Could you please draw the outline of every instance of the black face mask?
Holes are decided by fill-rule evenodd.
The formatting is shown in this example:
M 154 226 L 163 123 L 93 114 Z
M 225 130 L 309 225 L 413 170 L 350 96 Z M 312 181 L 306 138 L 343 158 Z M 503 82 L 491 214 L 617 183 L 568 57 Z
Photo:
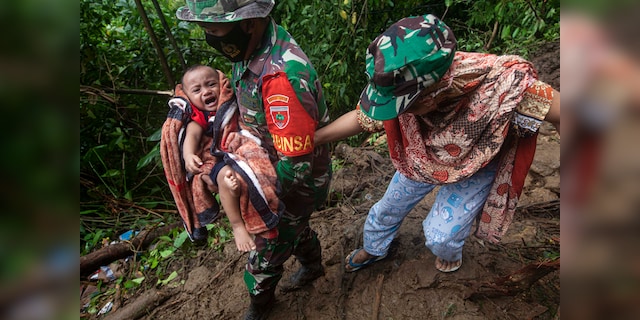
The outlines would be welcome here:
M 244 60 L 247 50 L 251 35 L 244 32 L 238 22 L 225 36 L 219 37 L 205 33 L 205 39 L 208 44 L 220 52 L 232 62 L 238 62 Z

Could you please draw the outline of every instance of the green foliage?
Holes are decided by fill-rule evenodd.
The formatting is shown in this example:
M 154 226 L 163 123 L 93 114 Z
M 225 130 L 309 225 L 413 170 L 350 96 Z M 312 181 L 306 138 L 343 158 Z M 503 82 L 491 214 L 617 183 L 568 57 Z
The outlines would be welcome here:
M 141 269 L 143 270 L 147 269 L 154 270 L 158 270 L 157 274 L 162 275 L 162 270 L 157 268 L 162 261 L 171 257 L 174 253 L 184 243 L 184 239 L 188 236 L 186 230 L 183 230 L 180 234 L 176 235 L 176 230 L 174 230 L 171 235 L 172 237 L 168 236 L 163 236 L 159 237 L 152 250 L 150 250 L 148 254 L 142 254 L 140 261 L 142 262 Z M 175 240 L 171 238 L 175 237 Z
M 559 0 L 540 1 L 524 0 L 511 1 L 507 0 L 452 0 L 451 9 L 459 14 L 450 25 L 454 28 L 459 44 L 459 50 L 468 51 L 481 51 L 502 54 L 517 54 L 527 58 L 540 42 L 559 40 L 559 25 L 560 5 Z
M 168 283 L 176 278 L 177 278 L 178 274 L 176 271 L 174 271 L 165 279 L 158 279 L 157 284 L 163 285 L 167 285 Z
M 81 237 L 82 235 L 81 242 L 84 242 L 84 246 L 81 250 L 81 254 L 86 254 L 92 252 L 94 248 L 98 248 L 102 241 L 106 237 L 106 233 L 111 232 L 111 230 L 97 229 L 94 233 L 88 232 L 82 232 L 84 230 L 81 230 Z
M 140 210 L 131 209 L 134 204 L 141 209 L 151 209 L 161 205 L 165 207 L 175 206 L 166 186 L 159 157 L 158 139 L 151 141 L 166 117 L 166 96 L 121 96 L 111 93 L 110 90 L 135 89 L 148 89 L 169 90 L 159 60 L 133 0 L 120 0 L 114 1 L 96 0 L 90 1 L 82 0 L 80 4 L 80 77 L 81 92 L 79 104 L 80 108 L 80 151 L 81 191 L 80 201 L 81 213 L 81 247 L 83 252 L 90 250 L 97 244 L 91 233 L 103 231 L 105 237 L 113 236 L 115 232 L 129 229 L 145 222 L 156 222 L 158 217 L 135 216 Z M 155 10 L 150 1 L 143 1 L 146 13 L 171 65 L 177 74 L 182 68 L 168 41 Z M 188 34 L 180 29 L 167 6 L 172 1 L 161 1 L 164 17 L 168 21 L 177 40 L 186 48 L 189 41 Z
M 110 88 L 135 88 L 167 90 L 167 83 L 156 51 L 133 0 L 118 0 L 114 1 L 100 0 L 81 0 L 80 5 L 80 62 L 81 72 L 80 83 L 86 85 L 98 85 Z M 178 45 L 181 54 L 185 59 L 187 65 L 204 62 L 217 65 L 221 68 L 228 69 L 228 63 L 221 59 L 214 59 L 210 48 L 201 40 L 205 37 L 202 32 L 195 32 L 193 25 L 175 19 L 175 12 L 178 7 L 184 5 L 184 1 L 172 0 L 160 0 L 159 4 L 162 10 L 162 15 Z M 178 54 L 170 43 L 169 38 L 151 1 L 143 0 L 142 5 L 166 58 L 174 79 L 179 79 L 183 70 Z
M 186 256 L 193 257 L 197 256 L 197 251 L 202 249 L 193 245 L 189 240 L 187 232 L 181 227 L 173 229 L 168 235 L 158 237 L 156 241 L 151 245 L 150 250 L 138 252 L 135 256 L 131 257 L 133 268 L 124 267 L 128 272 L 111 282 L 105 282 L 98 280 L 96 284 L 97 289 L 90 299 L 89 305 L 83 306 L 84 312 L 94 315 L 109 301 L 113 301 L 117 291 L 116 287 L 120 287 L 122 294 L 132 293 L 143 287 L 164 286 L 175 286 L 183 283 L 184 279 L 180 282 L 174 280 L 184 275 L 183 270 L 175 270 L 177 265 L 181 265 L 180 260 Z M 228 219 L 224 218 L 221 223 L 209 224 L 207 228 L 210 234 L 207 247 L 214 251 L 221 251 L 225 243 L 231 241 L 232 234 L 229 230 Z M 97 247 L 109 241 L 108 231 L 100 230 L 93 233 L 87 233 L 84 238 L 93 237 L 85 240 L 87 244 L 91 243 Z
M 560 252 L 555 250 L 546 250 L 543 252 L 543 256 L 545 260 L 552 261 L 560 258 Z

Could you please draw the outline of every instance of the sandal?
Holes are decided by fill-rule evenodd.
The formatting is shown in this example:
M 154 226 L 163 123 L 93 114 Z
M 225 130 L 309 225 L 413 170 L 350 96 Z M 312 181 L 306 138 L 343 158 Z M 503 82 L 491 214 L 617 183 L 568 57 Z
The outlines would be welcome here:
M 455 262 L 450 262 L 445 260 L 438 257 L 436 257 L 436 263 L 440 262 L 441 265 L 443 261 L 445 261 L 449 263 L 456 263 L 451 267 L 446 269 L 444 268 L 439 268 L 436 264 L 436 269 L 442 272 L 447 273 L 456 271 L 461 267 L 462 263 L 462 259 L 459 260 Z
M 361 263 L 357 263 L 353 262 L 353 258 L 364 248 L 360 248 L 354 250 L 349 254 L 345 260 L 346 264 L 345 268 L 346 272 L 353 272 L 358 270 L 373 263 L 383 259 L 386 258 L 387 254 L 386 254 L 382 256 L 375 256 Z

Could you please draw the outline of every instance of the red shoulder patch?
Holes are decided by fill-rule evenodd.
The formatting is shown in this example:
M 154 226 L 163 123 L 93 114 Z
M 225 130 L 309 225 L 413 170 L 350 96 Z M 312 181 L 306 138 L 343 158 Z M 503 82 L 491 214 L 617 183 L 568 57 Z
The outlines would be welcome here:
M 274 74 L 263 77 L 263 85 L 262 89 L 266 118 L 269 130 L 272 135 L 275 147 L 278 151 L 287 156 L 299 156 L 311 153 L 314 148 L 314 138 L 317 122 L 308 113 L 299 100 L 286 75 L 284 72 L 278 72 Z

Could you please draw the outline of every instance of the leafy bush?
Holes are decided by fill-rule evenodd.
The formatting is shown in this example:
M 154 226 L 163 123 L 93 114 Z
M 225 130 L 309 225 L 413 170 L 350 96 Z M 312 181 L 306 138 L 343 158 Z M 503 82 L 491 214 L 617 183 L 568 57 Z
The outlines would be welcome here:
M 458 11 L 462 13 L 450 23 L 455 32 L 459 42 L 459 49 L 466 51 L 482 51 L 500 54 L 517 54 L 526 58 L 537 45 L 545 41 L 554 41 L 559 39 L 559 23 L 560 7 L 559 0 L 540 1 L 524 0 L 453 0 L 447 2 L 451 3 L 452 11 Z

